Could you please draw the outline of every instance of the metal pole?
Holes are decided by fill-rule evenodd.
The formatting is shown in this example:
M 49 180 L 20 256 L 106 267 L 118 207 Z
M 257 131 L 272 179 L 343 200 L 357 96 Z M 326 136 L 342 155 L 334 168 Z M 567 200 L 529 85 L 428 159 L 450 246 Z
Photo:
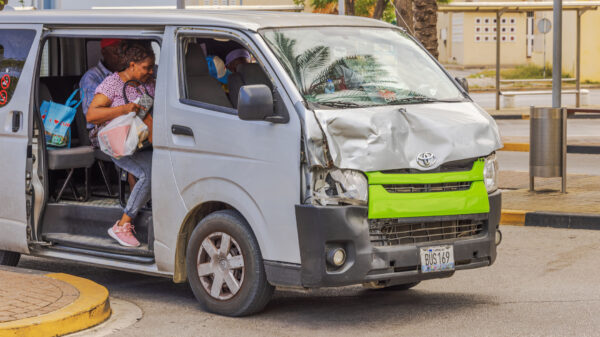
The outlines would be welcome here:
M 501 45 L 500 36 L 500 27 L 501 13 L 499 10 L 496 14 L 496 110 L 500 110 L 500 49 Z
M 185 9 L 185 0 L 176 0 L 176 8 L 179 9 Z
M 576 80 L 576 107 L 581 107 L 581 89 L 580 85 L 581 79 L 580 67 L 581 57 L 581 16 L 583 13 L 579 10 L 577 10 L 576 15 L 577 15 L 576 22 Z
M 561 108 L 561 91 L 562 57 L 562 0 L 553 0 L 553 64 L 552 73 L 553 77 L 552 86 L 552 108 Z
M 562 149 L 561 185 L 561 192 L 566 194 L 567 180 L 567 109 L 563 108 L 561 112 L 562 122 Z
M 338 0 L 338 14 L 341 15 L 345 15 L 345 0 Z

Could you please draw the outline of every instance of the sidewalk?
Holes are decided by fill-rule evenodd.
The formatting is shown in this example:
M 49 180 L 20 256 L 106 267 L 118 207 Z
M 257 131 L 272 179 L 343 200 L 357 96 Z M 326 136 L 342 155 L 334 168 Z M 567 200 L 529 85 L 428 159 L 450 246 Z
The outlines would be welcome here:
M 89 280 L 65 274 L 52 274 L 24 269 L 0 266 L 0 336 L 59 336 L 89 328 L 98 324 L 109 318 L 111 313 L 107 289 Z
M 501 225 L 545 226 L 567 228 L 600 229 L 600 176 L 570 174 L 567 178 L 567 194 L 560 193 L 561 182 L 560 178 L 535 178 L 535 192 L 529 192 L 529 176 L 528 172 L 501 171 L 499 175 L 499 186 L 502 190 L 502 214 Z
M 524 107 L 506 108 L 502 108 L 498 110 L 488 107 L 483 107 L 490 115 L 496 119 L 529 119 L 530 111 L 529 105 Z M 576 113 L 573 115 L 569 116 L 569 118 L 598 118 L 598 113 Z M 585 106 L 580 107 L 582 108 L 589 109 L 600 109 L 600 105 L 589 105 Z M 576 108 L 570 106 L 567 108 Z

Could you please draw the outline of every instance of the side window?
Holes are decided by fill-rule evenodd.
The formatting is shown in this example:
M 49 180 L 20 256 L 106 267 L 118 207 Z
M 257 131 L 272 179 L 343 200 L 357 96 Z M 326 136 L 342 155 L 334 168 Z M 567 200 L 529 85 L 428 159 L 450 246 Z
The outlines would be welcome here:
M 179 49 L 181 56 L 180 72 L 184 88 L 182 96 L 186 103 L 192 104 L 196 103 L 213 105 L 226 109 L 216 109 L 224 112 L 235 113 L 240 88 L 244 85 L 257 84 L 263 84 L 273 89 L 272 83 L 252 54 L 238 42 L 222 38 L 198 37 L 182 36 L 179 40 Z
M 10 101 L 16 87 L 26 60 L 34 40 L 36 32 L 34 30 L 12 29 L 0 29 L 0 108 Z

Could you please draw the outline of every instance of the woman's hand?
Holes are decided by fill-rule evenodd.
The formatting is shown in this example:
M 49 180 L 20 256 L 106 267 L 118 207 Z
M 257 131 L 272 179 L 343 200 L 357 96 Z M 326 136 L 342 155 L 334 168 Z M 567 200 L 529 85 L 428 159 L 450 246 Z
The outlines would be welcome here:
M 137 113 L 143 110 L 143 107 L 140 105 L 132 102 L 122 106 L 123 112 L 123 114 L 127 114 L 132 111 Z
M 86 116 L 87 122 L 99 125 L 105 122 L 107 122 L 115 118 L 133 111 L 137 113 L 142 109 L 141 105 L 134 103 L 130 103 L 120 106 L 110 108 L 111 100 L 103 94 L 96 94 L 93 99 L 88 109 Z

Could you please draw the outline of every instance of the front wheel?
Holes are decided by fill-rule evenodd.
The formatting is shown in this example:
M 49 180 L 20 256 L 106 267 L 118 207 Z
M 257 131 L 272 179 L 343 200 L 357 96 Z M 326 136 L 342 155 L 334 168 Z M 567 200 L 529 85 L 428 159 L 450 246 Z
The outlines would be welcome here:
M 17 266 L 18 263 L 20 259 L 20 254 L 18 253 L 7 251 L 0 250 L 0 265 L 11 266 Z
M 189 241 L 186 253 L 186 265 L 189 283 L 196 298 L 204 310 L 215 313 L 228 316 L 242 316 L 251 314 L 262 310 L 269 300 L 275 288 L 267 282 L 262 256 L 259 246 L 248 224 L 240 214 L 231 210 L 223 210 L 211 214 L 202 220 L 193 231 Z

